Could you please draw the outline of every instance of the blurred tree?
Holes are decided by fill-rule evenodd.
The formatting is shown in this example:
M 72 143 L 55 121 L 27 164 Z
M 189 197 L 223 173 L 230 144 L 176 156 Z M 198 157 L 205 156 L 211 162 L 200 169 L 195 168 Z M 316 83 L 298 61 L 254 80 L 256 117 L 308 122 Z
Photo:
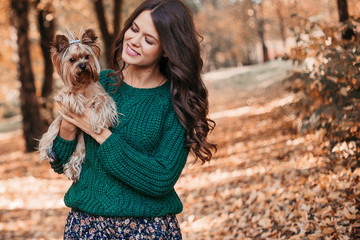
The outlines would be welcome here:
M 265 38 L 265 19 L 263 11 L 263 5 L 262 7 L 263 1 L 261 1 L 258 3 L 255 2 L 251 0 L 247 0 L 249 1 L 249 5 L 251 9 L 254 13 L 254 17 L 257 29 L 258 36 L 260 40 L 262 48 L 263 58 L 263 62 L 265 62 L 269 61 L 269 58 L 268 49 L 266 45 Z
M 203 50 L 206 66 L 204 67 L 205 71 L 209 71 L 223 67 L 228 67 L 237 66 L 240 61 L 241 63 L 241 54 L 238 55 L 239 49 L 234 48 L 234 41 L 236 38 L 238 31 L 238 24 L 229 24 L 234 19 L 230 18 L 225 18 L 222 16 L 231 16 L 231 8 L 223 6 L 216 9 L 212 1 L 208 1 L 203 5 L 199 5 L 199 13 L 196 15 L 195 20 L 196 27 L 203 38 L 202 45 L 204 48 Z
M 261 18 L 257 20 L 258 26 L 258 31 L 259 37 L 261 41 L 263 57 L 263 62 L 265 62 L 269 61 L 268 49 L 266 45 L 265 38 L 265 20 L 262 18 Z
M 258 40 L 258 36 L 256 30 L 256 21 L 254 16 L 255 12 L 252 7 L 252 1 L 244 1 L 237 3 L 234 7 L 234 12 L 232 17 L 231 26 L 236 24 L 241 25 L 237 27 L 237 33 L 238 34 L 234 35 L 235 39 L 235 44 L 234 48 L 240 48 L 242 57 L 241 58 L 241 65 L 250 65 L 254 64 L 258 62 L 256 47 Z
M 40 44 L 43 56 L 44 62 L 44 77 L 42 89 L 41 93 L 43 98 L 47 97 L 52 93 L 53 89 L 53 65 L 51 61 L 50 52 L 51 42 L 53 41 L 55 34 L 55 21 L 53 13 L 54 13 L 52 2 L 46 2 L 44 3 L 40 0 L 36 0 L 37 17 L 38 23 L 38 27 L 40 35 Z
M 35 92 L 34 76 L 32 70 L 29 47 L 28 30 L 29 24 L 28 20 L 29 4 L 27 0 L 11 0 L 12 16 L 12 23 L 17 32 L 18 68 L 18 78 L 21 84 L 20 92 L 21 108 L 23 119 L 23 132 L 25 140 L 27 152 L 35 151 L 38 144 L 37 140 L 41 135 L 44 128 L 42 120 L 41 120 L 39 108 Z
M 339 20 L 340 22 L 344 22 L 348 20 L 349 18 L 348 8 L 347 4 L 347 0 L 337 0 L 337 4 L 339 15 Z
M 339 20 L 341 23 L 345 23 L 349 20 L 349 16 L 348 9 L 347 0 L 337 0 L 337 5 L 339 16 Z M 355 34 L 353 30 L 350 26 L 346 26 L 342 32 L 342 38 L 345 39 L 349 40 L 353 38 L 351 37 L 355 37 Z
M 112 65 L 111 52 L 112 48 L 112 44 L 114 40 L 120 31 L 121 14 L 123 2 L 123 0 L 113 0 L 113 32 L 111 33 L 109 29 L 109 27 L 106 20 L 104 7 L 103 2 L 102 0 L 93 0 L 95 10 L 98 21 L 105 47 L 105 54 L 107 67 L 111 67 Z
M 53 4 L 51 1 L 46 1 L 36 0 L 35 4 L 35 8 L 37 12 L 37 22 L 38 28 L 40 35 L 40 44 L 41 50 L 43 57 L 44 67 L 44 71 L 42 84 L 41 99 L 41 114 L 44 120 L 45 125 L 49 125 L 53 121 L 55 117 L 53 113 L 54 104 L 50 97 L 53 91 L 53 74 L 54 70 L 53 65 L 51 60 L 51 56 L 50 52 L 51 44 L 55 36 L 55 24 Z
M 286 48 L 286 35 L 285 30 L 286 32 L 285 26 L 285 22 L 283 14 L 284 4 L 282 0 L 272 0 L 273 3 L 276 7 L 276 13 L 278 17 L 279 21 L 279 27 L 281 39 L 283 43 L 283 47 L 285 51 Z

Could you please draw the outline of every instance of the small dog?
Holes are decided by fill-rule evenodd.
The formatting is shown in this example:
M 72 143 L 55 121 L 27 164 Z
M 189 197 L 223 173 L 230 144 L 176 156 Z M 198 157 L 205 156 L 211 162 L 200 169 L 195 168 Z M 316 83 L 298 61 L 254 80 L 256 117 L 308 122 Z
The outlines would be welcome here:
M 118 122 L 118 116 L 116 104 L 110 96 L 105 91 L 99 81 L 100 64 L 99 63 L 100 49 L 98 45 L 97 37 L 93 29 L 87 29 L 81 33 L 81 39 L 75 38 L 71 32 L 67 31 L 68 37 L 59 34 L 55 36 L 54 42 L 51 48 L 51 59 L 57 72 L 63 80 L 64 86 L 59 93 L 54 99 L 61 104 L 62 109 L 65 113 L 68 111 L 82 116 L 86 107 L 91 107 L 91 115 L 90 119 L 92 128 L 96 133 L 100 133 L 105 127 L 115 126 Z M 76 148 L 69 160 L 64 166 L 64 173 L 67 177 L 75 182 L 78 181 L 83 163 L 85 159 L 85 145 L 82 131 L 77 136 L 78 141 Z M 54 161 L 53 142 L 59 132 L 62 117 L 58 116 L 49 127 L 48 131 L 42 136 L 39 143 L 40 161 L 47 160 Z

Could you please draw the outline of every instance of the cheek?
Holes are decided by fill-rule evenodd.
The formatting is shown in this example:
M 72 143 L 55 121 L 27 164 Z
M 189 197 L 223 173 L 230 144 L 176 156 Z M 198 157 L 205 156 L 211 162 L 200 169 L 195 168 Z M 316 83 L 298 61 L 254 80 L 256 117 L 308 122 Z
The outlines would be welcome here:
M 160 58 L 162 54 L 162 50 L 161 48 L 157 46 L 145 45 L 147 47 L 143 47 L 143 52 L 147 52 L 146 53 L 147 56 L 151 56 L 152 58 L 156 59 Z
M 124 37 L 124 45 L 126 40 L 127 41 L 133 37 L 133 32 L 129 29 L 125 32 Z

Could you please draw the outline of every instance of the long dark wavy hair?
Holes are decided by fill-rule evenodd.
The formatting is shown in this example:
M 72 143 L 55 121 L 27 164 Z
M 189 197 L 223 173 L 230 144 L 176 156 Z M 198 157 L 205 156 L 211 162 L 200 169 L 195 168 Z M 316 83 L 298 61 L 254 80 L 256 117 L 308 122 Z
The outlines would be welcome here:
M 215 128 L 215 122 L 208 118 L 208 93 L 201 76 L 201 71 L 203 64 L 200 54 L 200 49 L 199 40 L 201 37 L 196 32 L 191 12 L 180 0 L 147 0 L 142 3 L 131 15 L 124 24 L 124 28 L 117 37 L 113 45 L 113 67 L 116 71 L 112 74 L 118 78 L 117 84 L 121 86 L 123 79 L 123 71 L 126 65 L 122 58 L 123 42 L 125 33 L 131 26 L 136 17 L 145 10 L 150 10 L 153 22 L 158 33 L 163 50 L 167 57 L 163 57 L 159 63 L 161 73 L 171 82 L 171 90 L 173 105 L 180 122 L 186 129 L 186 144 L 192 150 L 195 155 L 195 160 L 199 159 L 204 163 L 212 158 L 212 151 L 216 149 L 216 145 L 207 141 L 207 135 Z

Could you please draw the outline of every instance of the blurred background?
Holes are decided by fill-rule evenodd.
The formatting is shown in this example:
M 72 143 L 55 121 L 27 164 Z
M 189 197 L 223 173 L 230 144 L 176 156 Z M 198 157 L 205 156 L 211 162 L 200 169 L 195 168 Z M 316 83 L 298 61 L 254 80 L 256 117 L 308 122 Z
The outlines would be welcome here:
M 360 105 L 360 1 L 354 0 L 183 0 L 192 11 L 197 31 L 203 38 L 201 44 L 204 63 L 203 76 L 210 94 L 210 116 L 218 125 L 209 138 L 219 146 L 211 164 L 194 164 L 191 157 L 176 187 L 184 204 L 184 212 L 178 217 L 186 239 L 360 239 L 360 187 L 359 183 Z M 101 59 L 102 70 L 109 66 L 110 46 L 124 21 L 141 0 L 53 0 L 0 0 L 0 141 L 0 239 L 62 239 L 62 232 L 68 210 L 61 200 L 71 182 L 51 171 L 47 163 L 40 164 L 36 148 L 40 137 L 57 115 L 53 96 L 63 83 L 54 71 L 50 60 L 49 46 L 56 33 L 64 33 L 66 28 L 77 34 L 81 28 L 94 28 L 100 39 L 102 52 Z

